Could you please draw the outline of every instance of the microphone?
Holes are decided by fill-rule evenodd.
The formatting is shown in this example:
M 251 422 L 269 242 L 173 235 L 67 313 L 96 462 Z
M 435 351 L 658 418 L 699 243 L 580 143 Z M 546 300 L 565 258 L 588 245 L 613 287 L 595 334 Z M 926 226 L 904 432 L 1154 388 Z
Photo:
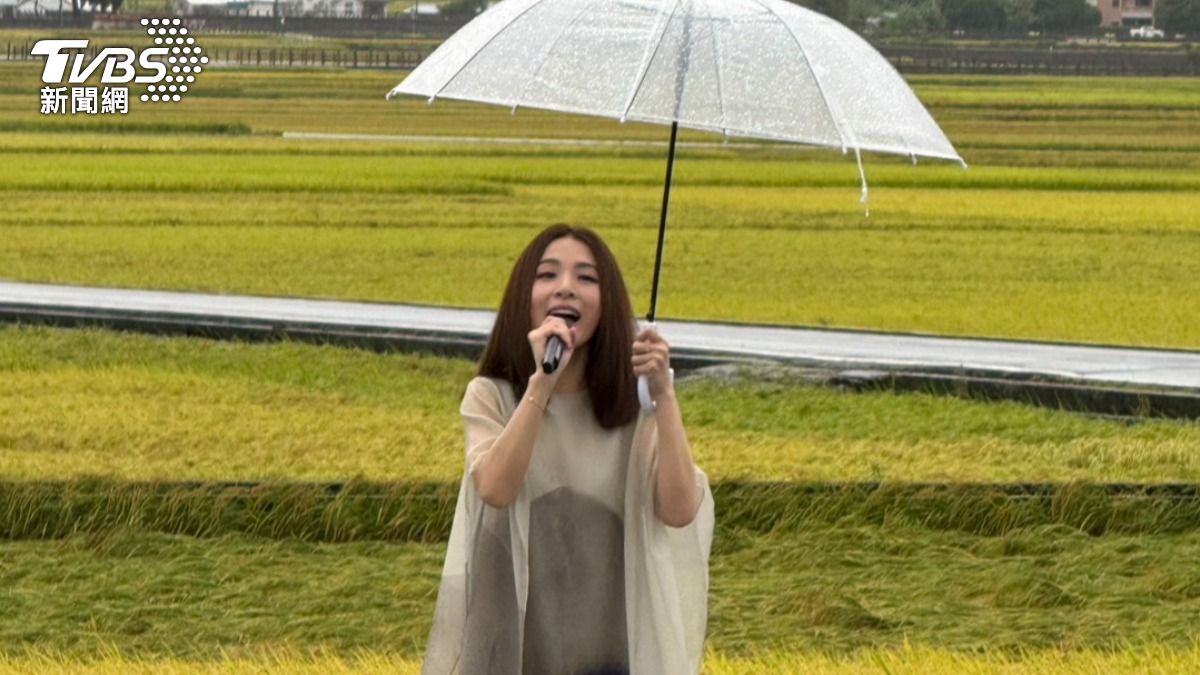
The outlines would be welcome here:
M 556 334 L 550 336 L 547 342 L 547 346 L 543 356 L 542 365 L 544 373 L 549 374 L 555 371 L 559 365 L 562 355 L 565 350 L 565 346 L 561 339 Z M 575 321 L 574 317 L 562 317 L 568 326 L 574 325 Z

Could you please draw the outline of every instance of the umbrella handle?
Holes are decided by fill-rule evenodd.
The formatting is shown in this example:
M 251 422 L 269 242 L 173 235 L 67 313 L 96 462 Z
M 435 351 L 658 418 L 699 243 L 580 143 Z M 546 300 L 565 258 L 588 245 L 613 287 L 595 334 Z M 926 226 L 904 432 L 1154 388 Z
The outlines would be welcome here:
M 656 403 L 652 400 L 650 395 L 647 376 L 641 374 L 638 378 L 638 386 L 637 386 L 639 402 L 642 409 L 648 412 L 653 412 L 656 408 Z
M 637 387 L 639 402 L 642 409 L 648 412 L 653 412 L 656 408 L 656 402 L 652 399 L 649 388 L 648 379 L 644 374 L 638 377 L 638 383 Z M 655 322 L 648 322 L 642 325 L 642 329 L 649 328 L 656 328 Z M 672 384 L 674 379 L 674 372 L 673 368 L 669 368 L 669 377 Z
M 656 411 L 656 402 L 652 399 L 650 394 L 647 376 L 642 375 L 638 377 L 638 392 L 639 402 L 643 410 L 650 412 Z M 672 385 L 674 378 L 674 370 L 670 367 L 669 375 Z

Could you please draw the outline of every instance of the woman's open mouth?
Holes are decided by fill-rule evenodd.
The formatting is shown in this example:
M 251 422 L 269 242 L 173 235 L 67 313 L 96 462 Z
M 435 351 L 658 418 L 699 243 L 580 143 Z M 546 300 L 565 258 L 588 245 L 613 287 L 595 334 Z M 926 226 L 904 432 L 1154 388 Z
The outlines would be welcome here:
M 552 308 L 548 313 L 548 315 L 561 318 L 570 325 L 578 321 L 581 317 L 580 313 L 576 310 L 569 308 L 560 308 Z

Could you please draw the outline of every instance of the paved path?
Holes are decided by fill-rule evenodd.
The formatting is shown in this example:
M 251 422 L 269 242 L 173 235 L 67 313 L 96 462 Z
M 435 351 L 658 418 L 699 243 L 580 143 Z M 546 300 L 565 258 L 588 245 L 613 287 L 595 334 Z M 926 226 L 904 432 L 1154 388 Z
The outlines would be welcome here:
M 662 320 L 658 328 L 680 358 L 693 357 L 701 361 L 760 358 L 839 370 L 862 369 L 953 374 L 965 372 L 977 377 L 1040 378 L 1082 383 L 1200 392 L 1200 352 L 1124 348 L 798 328 Z M 491 311 L 426 306 L 66 286 L 0 281 L 0 320 L 49 320 L 59 323 L 102 323 L 138 327 L 160 324 L 176 327 L 235 328 L 252 331 L 338 337 L 352 335 L 417 344 L 456 344 L 476 348 L 485 341 L 494 319 Z
M 297 132 L 282 132 L 281 137 L 288 140 L 317 141 L 362 141 L 388 143 L 432 143 L 439 144 L 567 146 L 627 148 L 667 148 L 669 141 L 567 138 L 492 137 L 437 135 L 395 135 L 351 133 Z M 761 149 L 784 150 L 800 152 L 828 152 L 828 149 L 791 143 L 757 143 L 738 139 L 727 142 L 676 142 L 676 148 L 709 149 Z

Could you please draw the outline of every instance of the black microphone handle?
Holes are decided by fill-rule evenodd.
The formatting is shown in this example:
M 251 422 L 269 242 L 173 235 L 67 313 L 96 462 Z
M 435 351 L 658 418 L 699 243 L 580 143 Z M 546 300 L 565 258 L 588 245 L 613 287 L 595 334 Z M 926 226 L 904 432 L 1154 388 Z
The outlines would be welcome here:
M 548 340 L 542 363 L 543 371 L 547 374 L 553 373 L 558 367 L 564 349 L 564 345 L 561 339 L 556 335 L 551 335 Z

